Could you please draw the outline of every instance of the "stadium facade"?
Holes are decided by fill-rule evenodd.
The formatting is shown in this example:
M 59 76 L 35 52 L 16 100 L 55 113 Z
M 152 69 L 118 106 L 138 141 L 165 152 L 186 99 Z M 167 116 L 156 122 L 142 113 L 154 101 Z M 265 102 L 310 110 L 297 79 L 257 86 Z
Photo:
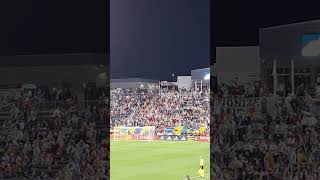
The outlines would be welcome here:
M 294 85 L 298 86 L 300 82 L 304 82 L 312 87 L 317 84 L 317 78 L 319 84 L 320 72 L 320 20 L 312 20 L 314 21 L 309 21 L 278 26 L 263 28 L 259 29 L 259 39 L 261 63 L 261 77 L 267 87 L 272 87 L 273 81 L 272 74 L 274 61 L 276 60 L 278 79 L 278 83 L 284 85 L 283 87 L 291 86 L 290 76 L 292 63 L 294 64 L 295 74 L 294 76 L 295 80 Z
M 146 79 L 140 78 L 127 78 L 125 79 L 111 79 L 110 88 L 113 89 L 119 88 L 128 89 L 134 89 L 138 88 L 142 89 L 147 88 L 155 88 L 159 87 L 159 80 Z
M 177 81 L 176 85 L 178 86 L 178 89 L 183 89 L 188 90 L 192 89 L 192 80 L 191 78 L 193 77 L 189 76 L 177 76 Z
M 242 46 L 238 47 L 216 47 L 216 55 L 217 61 L 212 68 L 212 74 L 217 77 L 218 83 L 222 82 L 227 83 L 237 78 L 243 82 L 251 82 L 260 79 L 260 58 L 259 60 L 260 52 L 260 46 Z
M 191 71 L 191 74 L 192 86 L 195 90 L 196 89 L 200 90 L 204 88 L 209 89 L 210 87 L 210 68 L 202 68 L 200 69 L 196 69 Z
M 203 68 L 199 69 L 196 69 L 191 71 L 191 76 L 189 75 L 181 75 L 183 76 L 178 75 L 177 77 L 177 81 L 176 82 L 172 82 L 156 80 L 153 79 L 135 78 L 111 79 L 110 88 L 113 89 L 119 88 L 128 89 L 159 89 L 161 86 L 161 89 L 169 89 L 173 88 L 177 89 L 186 90 L 196 89 L 200 91 L 201 90 L 210 88 L 210 68 Z
M 71 84 L 75 87 L 81 87 L 85 83 L 96 83 L 97 85 L 106 86 L 108 85 L 107 58 L 106 54 L 58 54 L 50 55 L 44 54 L 46 55 L 28 55 L 6 56 L 0 57 L 0 62 L 1 66 L 0 71 L 0 76 L 5 78 L 0 78 L 0 84 L 2 87 L 11 86 L 15 84 L 40 84 L 44 85 L 57 84 Z

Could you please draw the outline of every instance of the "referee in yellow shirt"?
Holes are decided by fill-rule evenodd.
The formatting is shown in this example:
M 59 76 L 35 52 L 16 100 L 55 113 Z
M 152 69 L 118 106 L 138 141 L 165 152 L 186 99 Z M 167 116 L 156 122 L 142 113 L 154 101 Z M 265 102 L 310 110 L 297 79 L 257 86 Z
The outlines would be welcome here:
M 204 161 L 200 155 L 200 168 L 204 169 Z
M 198 172 L 200 177 L 203 178 L 204 178 L 204 161 L 200 155 L 200 168 Z

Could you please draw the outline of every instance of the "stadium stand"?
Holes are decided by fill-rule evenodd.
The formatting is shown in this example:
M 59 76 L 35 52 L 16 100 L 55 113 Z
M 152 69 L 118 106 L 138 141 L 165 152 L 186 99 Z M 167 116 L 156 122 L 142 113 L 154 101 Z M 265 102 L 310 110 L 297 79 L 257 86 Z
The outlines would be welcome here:
M 212 93 L 213 106 L 212 117 L 212 133 L 213 153 L 211 154 L 213 162 L 211 173 L 216 179 L 319 179 L 320 175 L 320 168 L 319 159 L 320 155 L 319 138 L 320 129 L 319 116 L 313 109 L 312 98 L 308 93 L 306 89 L 302 89 L 297 95 L 287 94 L 281 97 L 278 96 L 270 105 L 268 100 L 273 98 L 272 94 L 267 90 L 258 85 L 250 85 L 246 88 L 243 84 L 235 85 L 230 85 L 222 84 L 215 93 Z M 255 108 L 246 107 L 242 113 L 235 110 L 237 108 L 228 107 L 223 101 L 227 99 L 258 99 L 260 103 L 255 105 Z M 253 108 L 254 113 L 250 112 Z
M 42 89 L 38 87 L 33 91 L 23 91 L 23 89 L 1 90 L 0 101 L 0 148 L 0 179 L 89 179 L 105 179 L 107 175 L 106 164 L 109 160 L 107 156 L 109 149 L 106 123 L 108 107 L 107 105 L 108 101 L 104 94 L 99 94 L 98 100 L 94 101 L 89 101 L 79 98 L 76 90 L 71 88 L 64 88 Z
M 140 90 L 128 89 L 113 89 L 111 92 L 111 129 L 117 126 L 138 127 L 151 126 L 155 126 L 157 132 L 162 132 L 165 128 L 181 126 L 191 129 L 198 129 L 201 127 L 209 127 L 210 120 L 209 117 L 209 92 L 207 91 L 202 92 L 190 91 L 181 92 L 176 90 L 161 93 L 157 92 L 145 92 Z

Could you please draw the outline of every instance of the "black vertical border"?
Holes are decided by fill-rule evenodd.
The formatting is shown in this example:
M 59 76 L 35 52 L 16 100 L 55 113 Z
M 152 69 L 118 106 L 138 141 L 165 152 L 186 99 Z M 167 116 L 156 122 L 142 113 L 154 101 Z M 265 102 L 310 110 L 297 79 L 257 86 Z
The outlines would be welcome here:
M 215 8 L 215 2 L 214 0 L 210 0 L 210 77 L 211 75 L 210 80 L 210 179 L 212 180 L 214 171 L 213 172 L 214 163 L 213 144 L 214 146 L 213 140 L 214 136 L 213 131 L 213 122 L 214 120 L 212 115 L 213 109 L 213 96 L 214 88 L 216 81 L 212 80 L 214 79 L 212 78 L 214 73 L 212 68 L 216 62 L 216 58 L 215 41 L 214 42 L 215 36 L 215 31 L 214 27 L 215 27 L 214 23 L 215 15 L 214 6 Z
M 106 22 L 107 27 L 106 30 L 107 30 L 106 35 L 106 59 L 106 64 L 107 84 L 108 86 L 107 91 L 108 101 L 106 105 L 107 105 L 107 119 L 105 120 L 106 122 L 106 130 L 107 144 L 106 155 L 107 159 L 106 166 L 106 179 L 109 180 L 110 180 L 110 11 L 111 13 L 110 6 L 110 0 L 107 0 L 106 5 L 106 17 L 107 15 Z

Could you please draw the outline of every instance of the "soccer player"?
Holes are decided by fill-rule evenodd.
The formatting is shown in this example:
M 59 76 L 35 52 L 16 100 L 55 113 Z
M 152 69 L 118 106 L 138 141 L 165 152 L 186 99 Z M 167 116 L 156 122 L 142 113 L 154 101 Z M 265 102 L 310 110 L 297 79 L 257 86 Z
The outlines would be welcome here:
M 200 155 L 200 170 L 201 168 L 204 169 L 204 161 Z
M 203 166 L 199 169 L 198 173 L 201 178 L 204 178 L 204 171 Z

